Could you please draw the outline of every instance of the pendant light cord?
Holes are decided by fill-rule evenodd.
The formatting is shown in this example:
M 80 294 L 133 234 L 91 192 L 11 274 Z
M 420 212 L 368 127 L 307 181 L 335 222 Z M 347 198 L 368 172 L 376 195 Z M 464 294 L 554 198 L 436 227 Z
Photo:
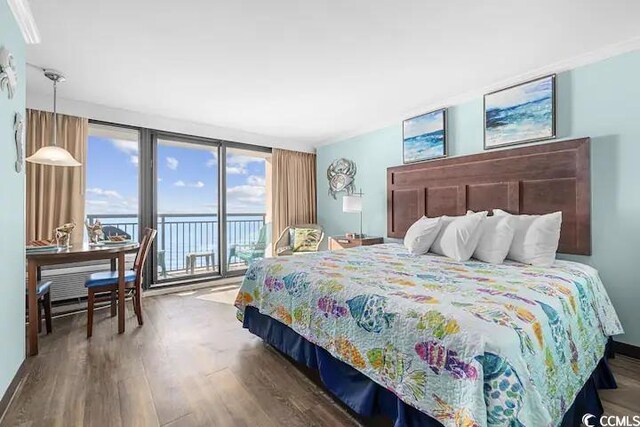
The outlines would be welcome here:
M 53 105 L 53 146 L 57 146 L 57 80 L 53 80 L 53 90 L 54 94 Z

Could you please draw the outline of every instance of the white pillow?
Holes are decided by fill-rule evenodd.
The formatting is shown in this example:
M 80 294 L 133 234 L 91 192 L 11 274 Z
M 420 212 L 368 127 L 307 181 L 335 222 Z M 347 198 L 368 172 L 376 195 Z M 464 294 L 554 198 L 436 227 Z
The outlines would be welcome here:
M 418 255 L 428 252 L 439 232 L 441 227 L 441 218 L 428 218 L 424 216 L 411 225 L 411 226 L 407 231 L 404 240 L 404 244 L 410 253 Z
M 480 240 L 473 254 L 474 258 L 488 263 L 497 264 L 501 264 L 507 256 L 514 237 L 516 219 L 510 215 L 495 215 L 487 218 L 480 224 L 481 232 Z
M 562 211 L 544 215 L 512 215 L 499 209 L 494 209 L 493 214 L 499 216 L 510 216 L 516 219 L 514 226 L 515 229 L 514 236 L 507 258 L 520 262 L 537 266 L 546 267 L 551 266 L 554 262 L 559 242 L 562 219 Z
M 446 216 L 442 216 L 442 227 L 431 248 L 432 252 L 443 255 L 458 261 L 467 261 L 472 255 L 478 244 L 482 230 L 480 226 L 481 222 L 487 217 L 487 211 L 467 215 L 450 217 Z

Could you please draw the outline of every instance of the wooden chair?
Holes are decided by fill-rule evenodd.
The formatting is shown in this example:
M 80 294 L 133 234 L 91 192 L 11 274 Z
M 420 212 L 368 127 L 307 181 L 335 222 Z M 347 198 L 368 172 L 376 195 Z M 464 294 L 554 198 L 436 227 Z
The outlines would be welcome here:
M 152 243 L 156 235 L 157 231 L 150 228 L 146 228 L 135 259 L 133 269 L 125 272 L 125 286 L 127 291 L 132 291 L 134 309 L 139 325 L 143 325 L 142 307 L 141 303 L 142 295 L 142 279 L 144 266 Z M 92 337 L 94 306 L 96 301 L 107 300 L 113 301 L 113 296 L 117 295 L 118 283 L 118 271 L 92 273 L 84 284 L 88 291 L 88 311 L 87 338 Z M 96 298 L 96 294 L 109 293 L 105 298 Z
M 36 285 L 36 289 L 38 308 L 38 332 L 42 332 L 42 323 L 43 311 L 44 315 L 46 328 L 46 333 L 48 334 L 52 332 L 51 298 L 50 293 L 50 287 L 53 281 L 38 281 Z M 28 307 L 28 294 L 26 297 L 26 304 Z

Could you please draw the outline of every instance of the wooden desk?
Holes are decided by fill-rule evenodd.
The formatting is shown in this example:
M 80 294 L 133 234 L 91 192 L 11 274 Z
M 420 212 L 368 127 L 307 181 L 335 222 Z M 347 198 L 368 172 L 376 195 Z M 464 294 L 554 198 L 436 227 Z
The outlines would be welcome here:
M 343 235 L 341 236 L 331 236 L 329 239 L 329 250 L 336 250 L 355 247 L 362 246 L 366 246 L 378 244 L 383 244 L 383 237 L 373 237 L 367 236 L 363 238 L 353 238 L 349 239 Z
M 40 278 L 40 270 L 42 266 L 73 263 L 104 259 L 111 259 L 113 270 L 117 261 L 119 281 L 118 288 L 118 333 L 123 333 L 125 329 L 124 302 L 125 284 L 124 280 L 125 264 L 125 254 L 137 251 L 139 243 L 132 243 L 123 245 L 98 246 L 80 245 L 66 249 L 53 252 L 35 252 L 27 253 L 27 271 L 28 281 L 27 285 L 28 303 L 28 318 L 29 322 L 28 335 L 28 356 L 34 356 L 38 354 L 38 307 L 36 289 L 37 282 Z

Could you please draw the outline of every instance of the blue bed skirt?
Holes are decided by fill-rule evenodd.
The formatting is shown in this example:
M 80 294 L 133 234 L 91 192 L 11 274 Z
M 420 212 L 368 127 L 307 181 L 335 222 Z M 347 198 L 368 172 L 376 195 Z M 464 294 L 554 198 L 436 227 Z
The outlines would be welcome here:
M 335 396 L 357 414 L 364 417 L 385 416 L 394 421 L 394 427 L 408 426 L 413 427 L 429 427 L 442 426 L 441 423 L 400 400 L 396 395 L 373 381 L 352 367 L 334 358 L 329 352 L 307 340 L 285 325 L 261 313 L 254 307 L 247 307 L 244 314 L 243 326 L 251 332 L 279 351 L 297 362 L 317 371 L 324 386 Z M 562 426 L 567 427 L 581 426 L 581 417 L 586 413 L 594 414 L 598 420 L 604 411 L 596 390 L 618 388 L 607 363 L 608 347 L 607 352 L 565 415 Z

